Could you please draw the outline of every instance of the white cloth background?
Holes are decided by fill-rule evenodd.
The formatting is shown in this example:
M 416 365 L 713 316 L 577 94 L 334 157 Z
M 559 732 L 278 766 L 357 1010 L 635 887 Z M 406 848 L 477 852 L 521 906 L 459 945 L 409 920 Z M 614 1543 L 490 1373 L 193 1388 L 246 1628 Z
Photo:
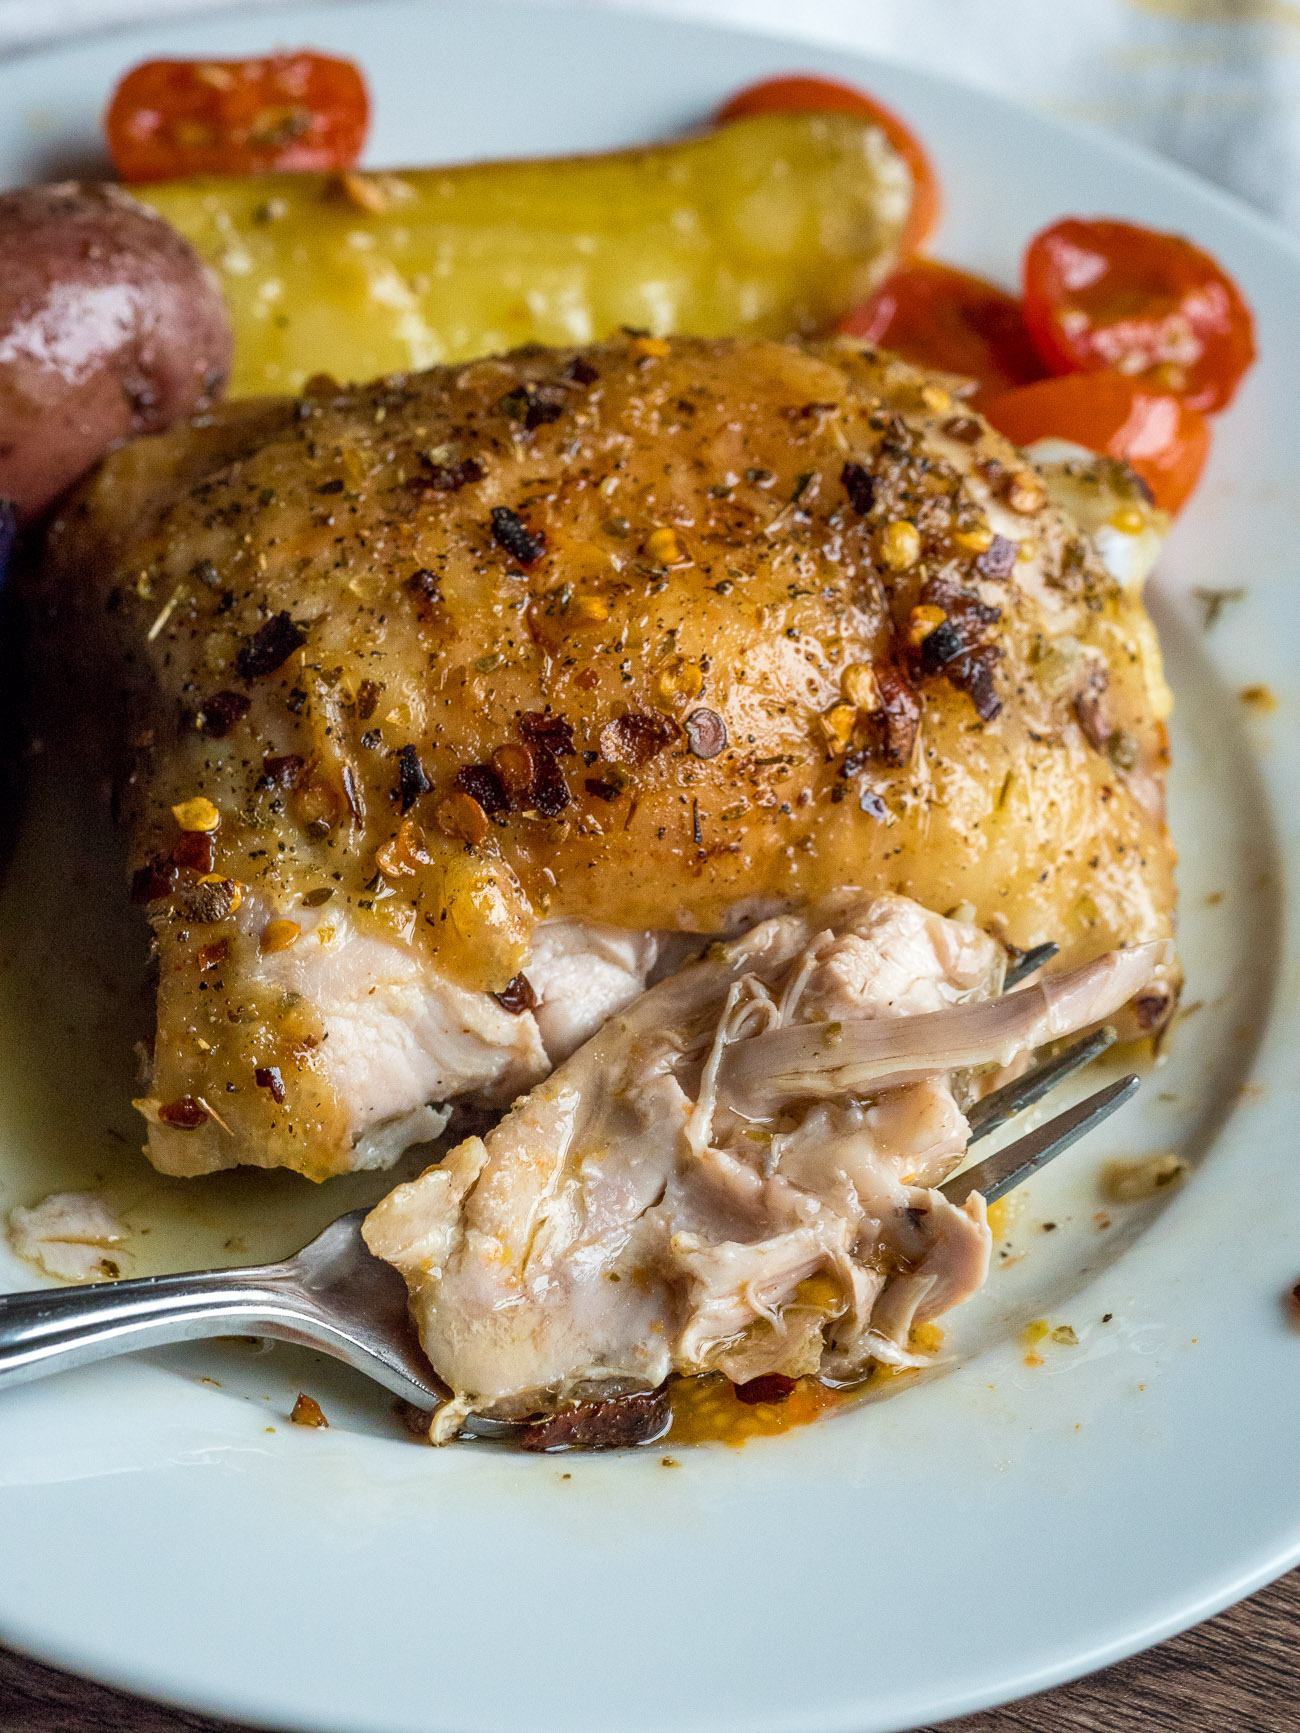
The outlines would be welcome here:
M 927 68 L 1068 116 L 1101 125 L 1178 160 L 1300 231 L 1300 0 L 586 0 L 601 4 L 749 27 L 858 50 Z M 0 53 L 108 24 L 187 17 L 218 8 L 222 0 L 0 0 Z M 244 0 L 244 13 L 274 0 Z

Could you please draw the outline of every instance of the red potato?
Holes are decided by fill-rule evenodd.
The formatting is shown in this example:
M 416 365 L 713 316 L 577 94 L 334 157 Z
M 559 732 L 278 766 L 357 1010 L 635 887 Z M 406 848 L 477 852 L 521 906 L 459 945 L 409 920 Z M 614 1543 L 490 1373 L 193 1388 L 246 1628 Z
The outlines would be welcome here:
M 135 435 L 157 432 L 214 401 L 223 389 L 232 358 L 232 332 L 219 289 L 187 242 L 162 219 L 115 186 L 65 183 L 20 189 L 0 195 L 0 497 L 13 501 L 20 524 L 38 515 L 112 446 Z

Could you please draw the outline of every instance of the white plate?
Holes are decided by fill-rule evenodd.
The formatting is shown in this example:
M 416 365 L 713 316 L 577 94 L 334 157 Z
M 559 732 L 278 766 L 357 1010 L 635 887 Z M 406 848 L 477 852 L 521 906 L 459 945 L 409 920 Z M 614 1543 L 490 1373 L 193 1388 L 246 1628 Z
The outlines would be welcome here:
M 95 160 L 100 106 L 119 71 L 145 54 L 242 53 L 304 41 L 361 59 L 377 96 L 376 163 L 604 146 L 669 133 L 754 76 L 799 65 L 862 81 L 901 108 L 935 150 L 948 197 L 943 254 L 1010 280 L 1028 233 L 1062 213 L 1112 213 L 1186 232 L 1224 258 L 1257 308 L 1263 361 L 1220 429 L 1211 472 L 1164 558 L 1154 600 L 1178 698 L 1172 820 L 1181 845 L 1189 1015 L 1139 1106 L 1039 1181 L 1011 1237 L 1017 1254 L 952 1330 L 953 1369 L 896 1399 L 742 1451 L 712 1448 L 609 1458 L 528 1459 L 471 1446 L 432 1454 L 402 1440 L 381 1396 L 306 1356 L 214 1346 L 88 1370 L 15 1392 L 0 1402 L 0 1630 L 18 1647 L 117 1684 L 231 1716 L 318 1733 L 643 1733 L 901 1730 L 1039 1689 L 1149 1644 L 1250 1591 L 1300 1558 L 1300 1340 L 1283 1300 L 1300 1273 L 1300 1106 L 1294 922 L 1300 791 L 1297 624 L 1300 257 L 1263 221 L 1165 165 L 969 91 L 800 45 L 600 13 L 372 4 L 273 11 L 106 38 L 0 65 L 0 179 L 17 181 Z M 139 955 L 113 928 L 93 848 L 73 870 L 31 835 L 0 910 L 1 1206 L 92 1172 L 155 1233 L 137 1267 L 219 1247 L 237 1217 L 249 1248 L 301 1236 L 307 1214 L 332 1214 L 346 1195 L 278 1181 L 154 1182 L 130 1150 L 128 989 Z M 1115 1210 L 1109 1230 L 1094 1225 L 1102 1158 L 1175 1146 L 1192 1157 L 1195 1175 L 1164 1209 Z M 1081 1343 L 1028 1369 L 1017 1332 L 1035 1315 L 1073 1324 Z M 285 1426 L 285 1406 L 306 1382 L 333 1420 L 325 1433 Z M 1208 636 L 1193 591 L 1248 587 Z M 1281 706 L 1266 716 L 1235 695 L 1267 685 Z

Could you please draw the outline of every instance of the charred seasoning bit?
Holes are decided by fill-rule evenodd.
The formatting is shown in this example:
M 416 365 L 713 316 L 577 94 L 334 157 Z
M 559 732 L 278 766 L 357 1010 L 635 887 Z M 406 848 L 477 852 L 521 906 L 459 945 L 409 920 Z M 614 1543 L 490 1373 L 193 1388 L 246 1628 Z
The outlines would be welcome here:
M 356 712 L 359 720 L 368 721 L 374 715 L 382 687 L 373 680 L 363 679 L 358 687 L 356 699 Z
M 1003 581 L 1010 577 L 1020 553 L 1020 543 L 999 534 L 994 534 L 988 546 L 975 561 L 976 568 L 982 577 L 996 581 Z
M 492 535 L 500 547 L 521 565 L 528 566 L 540 559 L 545 549 L 545 537 L 539 532 L 531 532 L 518 513 L 508 507 L 493 507 L 490 514 Z
M 400 813 L 405 814 L 432 786 L 420 761 L 416 747 L 411 743 L 401 748 L 398 754 L 399 774 L 397 794 Z
M 589 386 L 597 382 L 600 376 L 598 370 L 582 356 L 574 356 L 563 370 L 566 378 L 580 385 Z
M 671 1421 L 671 1409 L 666 1386 L 661 1386 L 658 1390 L 617 1397 L 603 1402 L 585 1402 L 561 1410 L 551 1417 L 527 1427 L 520 1438 L 522 1450 L 533 1452 L 549 1452 L 572 1448 L 615 1449 L 651 1442 L 662 1436 Z
M 533 1010 L 538 1002 L 534 990 L 524 974 L 519 972 L 502 991 L 491 995 L 503 1009 L 514 1015 Z
M 212 738 L 224 738 L 230 731 L 249 711 L 251 702 L 248 697 L 229 690 L 220 690 L 205 701 L 196 719 L 199 731 Z
M 498 407 L 510 420 L 523 425 L 528 432 L 559 420 L 563 412 L 563 403 L 554 396 L 527 382 L 512 389 L 499 400 Z
M 190 870 L 203 874 L 213 872 L 216 852 L 215 839 L 212 833 L 187 831 L 182 833 L 170 851 L 170 863 L 179 870 Z
M 948 437 L 964 444 L 973 445 L 980 438 L 982 427 L 979 420 L 970 415 L 957 415 L 942 424 L 941 431 Z
M 639 767 L 649 762 L 678 739 L 681 731 L 673 720 L 659 712 L 625 711 L 601 728 L 599 740 L 601 754 L 608 762 L 626 764 Z
M 133 904 L 146 905 L 165 898 L 170 895 L 175 883 L 175 871 L 169 862 L 154 859 L 134 872 L 132 877 L 130 896 Z
M 482 466 L 476 459 L 468 458 L 454 464 L 440 463 L 423 453 L 420 458 L 426 469 L 407 480 L 407 488 L 421 492 L 454 493 L 469 485 L 479 483 L 485 475 Z
M 267 1089 L 278 1106 L 283 1104 L 287 1097 L 280 1068 L 273 1066 L 255 1068 L 254 1079 L 257 1087 Z
M 750 1406 L 762 1403 L 777 1403 L 785 1401 L 797 1387 L 797 1379 L 777 1373 L 769 1373 L 749 1380 L 735 1386 L 735 1397 L 741 1402 Z
M 184 911 L 188 919 L 198 924 L 213 924 L 229 919 L 238 908 L 242 899 L 242 891 L 237 881 L 216 873 L 203 876 L 184 900 Z
M 842 467 L 840 480 L 855 511 L 864 516 L 871 511 L 875 503 L 877 489 L 875 478 L 861 463 L 849 462 Z
M 609 803 L 616 801 L 625 790 L 623 785 L 611 779 L 595 777 L 587 777 L 584 782 L 584 789 L 588 795 Z
M 291 789 L 296 786 L 305 768 L 305 761 L 301 756 L 294 754 L 264 757 L 262 769 L 263 780 L 267 786 Z
M 194 1096 L 186 1095 L 174 1101 L 161 1104 L 158 1109 L 158 1118 L 164 1124 L 176 1129 L 191 1131 L 200 1128 L 209 1117 L 207 1111 Z
M 477 846 L 487 836 L 489 825 L 488 817 L 476 799 L 462 790 L 455 790 L 443 799 L 436 811 L 436 821 L 444 834 L 471 847 Z
M 725 722 L 719 714 L 710 709 L 700 708 L 690 714 L 684 722 L 688 748 L 694 756 L 706 760 L 714 758 L 726 747 L 728 740 Z
M 501 780 L 493 768 L 485 763 L 463 766 L 457 773 L 455 780 L 456 787 L 474 798 L 486 814 L 493 816 L 508 811 L 510 803 Z
M 556 817 L 569 806 L 571 799 L 570 791 L 557 759 L 551 751 L 539 745 L 534 752 L 534 777 L 529 799 L 533 808 L 544 817 Z
M 321 906 L 331 900 L 335 893 L 333 887 L 323 886 L 311 890 L 302 897 L 303 906 L 312 908 Z
M 919 727 L 920 707 L 916 694 L 903 671 L 894 665 L 876 668 L 876 675 L 881 697 L 881 707 L 871 719 L 878 731 L 881 756 L 886 764 L 899 767 L 907 763 L 911 757 Z
M 250 637 L 246 639 L 235 658 L 237 670 L 247 682 L 272 674 L 305 642 L 307 634 L 305 629 L 291 618 L 288 612 L 283 610 L 270 618 Z
M 406 588 L 423 600 L 430 602 L 441 601 L 441 592 L 439 580 L 434 572 L 427 568 L 418 568 L 406 582 Z
M 299 1392 L 290 1415 L 291 1422 L 296 1425 L 317 1428 L 327 1428 L 329 1424 L 318 1402 L 304 1393 Z
M 530 744 L 542 746 L 558 757 L 573 755 L 575 751 L 573 729 L 571 724 L 562 716 L 544 712 L 523 712 L 517 723 L 518 731 Z

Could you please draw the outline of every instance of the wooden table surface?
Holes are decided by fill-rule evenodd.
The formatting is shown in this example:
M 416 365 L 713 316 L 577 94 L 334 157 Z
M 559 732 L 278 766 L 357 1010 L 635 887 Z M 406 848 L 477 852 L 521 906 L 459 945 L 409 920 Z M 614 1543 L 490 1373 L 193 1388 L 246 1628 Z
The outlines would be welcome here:
M 944 1733 L 1296 1733 L 1300 1728 L 1300 1574 L 1299 1570 L 1236 1608 L 1156 1649 L 1088 1678 L 1002 1709 L 944 1724 Z M 169 1710 L 66 1675 L 0 1649 L 0 1733 L 252 1733 L 208 1717 Z

